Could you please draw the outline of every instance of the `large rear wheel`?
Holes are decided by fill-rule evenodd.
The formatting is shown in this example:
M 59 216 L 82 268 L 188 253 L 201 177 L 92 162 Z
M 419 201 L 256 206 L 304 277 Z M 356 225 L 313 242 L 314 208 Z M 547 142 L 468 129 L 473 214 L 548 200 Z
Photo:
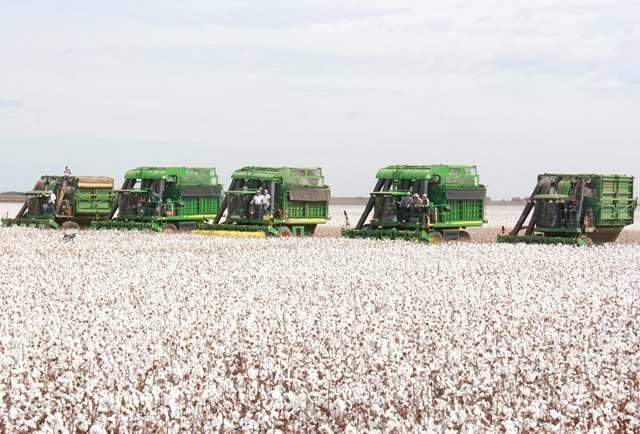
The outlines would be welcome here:
M 587 247 L 591 247 L 594 245 L 594 241 L 588 236 L 584 235 L 583 234 L 580 238 L 585 244 Z
M 429 233 L 430 239 L 430 243 L 433 244 L 440 244 L 444 242 L 444 238 L 442 234 L 440 232 L 436 231 L 430 231 Z
M 280 227 L 277 232 L 277 237 L 286 238 L 291 237 L 292 233 L 290 229 L 288 227 L 284 226 L 282 227 Z
M 172 233 L 176 233 L 178 229 L 177 228 L 174 224 L 169 224 L 171 223 L 167 224 L 163 224 L 160 229 L 161 232 L 170 234 Z

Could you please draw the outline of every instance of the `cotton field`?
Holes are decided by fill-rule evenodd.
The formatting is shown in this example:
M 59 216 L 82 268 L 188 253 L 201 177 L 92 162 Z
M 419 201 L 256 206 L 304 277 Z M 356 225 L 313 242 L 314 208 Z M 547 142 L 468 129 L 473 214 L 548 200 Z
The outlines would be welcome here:
M 455 243 L 433 246 L 418 243 L 336 239 L 244 239 L 181 235 L 81 231 L 74 241 L 63 241 L 60 232 L 4 227 L 0 235 L 0 432 L 137 432 L 142 433 L 236 431 L 358 432 L 461 431 L 637 432 L 640 428 L 640 252 L 638 244 L 616 244 L 597 248 Z

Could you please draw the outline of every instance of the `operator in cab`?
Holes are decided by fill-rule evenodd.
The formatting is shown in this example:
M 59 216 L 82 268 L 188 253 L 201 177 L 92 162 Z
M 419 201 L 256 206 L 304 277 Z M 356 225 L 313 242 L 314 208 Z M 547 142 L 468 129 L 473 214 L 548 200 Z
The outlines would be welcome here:
M 413 203 L 413 199 L 409 191 L 407 193 L 400 201 L 399 207 L 400 207 L 399 211 L 399 216 L 402 223 L 406 223 L 407 218 L 409 214 L 410 207 L 411 207 Z
M 260 188 L 255 194 L 250 203 L 251 207 L 251 214 L 258 219 L 262 219 L 264 209 L 263 206 L 264 200 L 264 196 Z

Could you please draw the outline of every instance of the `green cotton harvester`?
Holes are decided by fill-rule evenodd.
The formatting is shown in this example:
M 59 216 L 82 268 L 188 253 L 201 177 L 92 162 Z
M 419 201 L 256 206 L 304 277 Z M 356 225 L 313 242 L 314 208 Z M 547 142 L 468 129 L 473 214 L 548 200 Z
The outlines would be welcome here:
M 106 219 L 114 202 L 113 179 L 108 177 L 70 176 L 42 176 L 36 183 L 32 191 L 25 192 L 26 200 L 15 218 L 2 219 L 3 224 L 8 226 L 16 225 L 43 228 L 58 228 L 74 230 L 82 226 L 88 226 L 92 221 Z
M 215 168 L 171 167 L 139 167 L 126 172 L 123 187 L 117 191 L 117 201 L 108 214 L 108 221 L 94 221 L 91 226 L 96 229 L 138 229 L 171 232 L 178 230 L 194 230 L 198 222 L 216 218 L 222 198 L 222 187 L 219 183 Z
M 543 174 L 538 176 L 538 181 L 517 223 L 509 233 L 498 236 L 498 242 L 516 243 L 589 245 L 593 243 L 614 242 L 626 225 L 633 224 L 637 201 L 634 197 L 633 186 L 633 177 L 621 175 L 575 174 Z M 530 214 L 529 223 L 525 224 Z
M 471 165 L 453 165 L 438 164 L 421 166 L 403 165 L 396 165 L 383 168 L 378 171 L 376 184 L 364 211 L 355 228 L 342 228 L 342 236 L 352 238 L 366 238 L 420 240 L 436 243 L 448 240 L 469 240 L 470 236 L 465 228 L 481 226 L 484 222 L 486 189 L 480 182 L 476 167 Z M 373 210 L 372 219 L 368 220 Z
M 318 224 L 325 224 L 329 216 L 330 189 L 325 183 L 321 168 L 279 167 L 245 167 L 233 172 L 231 182 L 218 215 L 212 223 L 200 225 L 200 229 L 195 233 L 218 235 L 261 237 L 272 235 L 284 237 L 293 235 L 298 236 L 313 235 Z M 256 204 L 254 199 L 261 194 L 269 196 L 268 203 Z M 227 219 L 221 224 L 224 211 Z

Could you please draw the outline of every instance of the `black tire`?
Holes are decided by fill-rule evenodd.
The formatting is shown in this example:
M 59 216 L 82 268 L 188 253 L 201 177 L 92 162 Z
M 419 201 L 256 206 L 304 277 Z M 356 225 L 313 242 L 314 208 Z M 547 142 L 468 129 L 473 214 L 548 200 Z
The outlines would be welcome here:
M 276 236 L 282 238 L 288 238 L 292 236 L 292 233 L 289 227 L 283 226 L 278 229 L 277 234 Z
M 169 234 L 174 233 L 175 233 L 179 230 L 177 228 L 174 224 L 168 223 L 170 224 L 163 224 L 160 229 L 160 232 Z
M 305 225 L 304 227 L 306 236 L 313 236 L 315 232 L 317 226 L 316 224 L 313 224 L 309 225 Z
M 184 222 L 178 224 L 178 230 L 182 232 L 190 232 L 193 230 L 197 229 L 197 224 L 194 222 Z
M 459 232 L 459 239 L 457 239 L 461 242 L 470 242 L 471 240 L 471 235 L 466 231 L 463 230 Z

